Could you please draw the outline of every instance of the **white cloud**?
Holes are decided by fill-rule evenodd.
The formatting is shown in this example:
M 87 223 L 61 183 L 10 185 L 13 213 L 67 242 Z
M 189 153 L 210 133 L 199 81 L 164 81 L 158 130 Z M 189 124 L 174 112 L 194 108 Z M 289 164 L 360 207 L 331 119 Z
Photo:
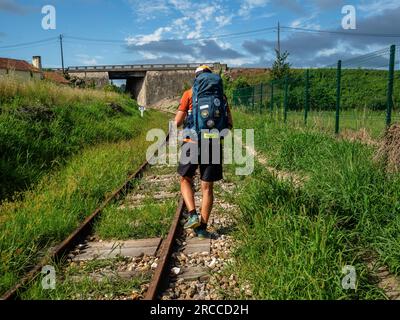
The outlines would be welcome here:
M 374 44 L 368 45 L 362 49 L 356 48 L 350 43 L 342 40 L 338 40 L 334 47 L 321 49 L 322 50 L 317 51 L 315 57 L 319 58 L 320 57 L 329 57 L 334 56 L 339 54 L 344 56 L 349 53 L 354 56 L 361 56 L 371 52 L 376 51 L 383 48 L 379 45 Z
M 192 3 L 190 1 L 184 0 L 169 0 L 169 3 L 173 5 L 177 10 L 182 12 L 185 11 L 190 10 L 192 6 Z
M 372 2 L 370 1 L 364 1 L 356 7 L 360 10 L 366 13 L 366 16 L 372 16 L 381 14 L 383 11 L 388 10 L 392 10 L 396 9 L 400 7 L 400 1 L 398 0 L 376 0 Z
M 220 15 L 221 16 L 217 16 L 215 19 L 218 24 L 218 27 L 223 27 L 227 25 L 231 24 L 232 18 L 233 20 L 233 15 L 228 16 Z
M 99 65 L 98 60 L 101 60 L 105 57 L 97 55 L 95 56 L 90 56 L 86 54 L 76 54 L 77 60 L 80 63 L 78 64 L 89 65 Z
M 169 32 L 173 29 L 170 27 L 162 27 L 157 29 L 152 33 L 146 35 L 130 36 L 125 39 L 125 42 L 126 40 L 128 45 L 142 45 L 147 44 L 151 42 L 157 41 L 161 41 L 163 33 Z
M 144 51 L 138 51 L 139 55 L 140 53 L 144 59 L 149 60 L 153 60 L 161 57 L 161 55 L 148 52 Z
M 196 25 L 195 29 L 189 32 L 186 37 L 188 39 L 193 39 L 200 38 L 202 34 L 203 24 L 204 23 L 200 20 L 198 20 L 197 22 L 196 20 Z
M 318 14 L 319 13 L 315 12 L 310 15 L 311 16 L 299 18 L 291 22 L 290 26 L 294 28 L 303 28 L 320 30 L 321 28 L 321 26 L 313 21 L 318 16 Z
M 146 45 L 146 54 L 143 49 L 137 51 L 144 59 L 153 60 L 164 58 L 159 54 L 152 52 L 150 48 L 161 50 L 158 48 L 171 46 L 169 42 L 157 44 L 157 42 L 171 38 L 186 40 L 193 40 L 201 38 L 208 37 L 212 34 L 225 32 L 221 28 L 230 24 L 235 15 L 231 8 L 227 2 L 206 0 L 201 1 L 177 0 L 158 0 L 155 9 L 160 13 L 165 11 L 175 18 L 163 19 L 160 21 L 167 21 L 166 24 L 159 27 L 148 34 L 131 35 L 125 39 L 128 45 L 133 49 L 139 46 Z M 185 52 L 174 52 L 172 47 L 168 57 L 176 57 L 186 61 L 195 61 L 199 59 L 199 54 L 186 55 L 191 50 L 185 50 Z M 213 54 L 231 55 L 235 58 L 234 50 L 226 43 L 220 44 L 220 49 L 213 47 Z M 268 1 L 264 0 L 247 0 L 248 4 L 252 8 Z M 149 11 L 154 8 L 153 4 L 149 4 L 150 8 L 141 10 L 144 12 Z M 198 48 L 202 48 L 201 43 L 193 42 Z M 129 0 L 131 4 L 138 1 Z M 147 54 L 150 50 L 151 54 Z
M 257 63 L 258 59 L 254 57 L 244 57 L 244 58 L 226 59 L 225 58 L 223 62 L 228 64 L 229 66 L 234 67 L 239 67 L 245 65 Z
M 316 57 L 329 57 L 341 52 L 341 51 L 338 46 L 334 48 L 329 48 L 323 49 L 319 51 L 316 53 Z
M 266 6 L 270 1 L 271 0 L 245 0 L 241 5 L 239 10 L 238 15 L 242 17 L 249 17 L 250 15 L 250 13 L 253 9 Z
M 155 19 L 159 14 L 167 14 L 170 10 L 170 9 L 166 0 L 154 0 L 150 1 L 136 0 L 127 0 L 131 7 L 134 14 L 139 20 L 139 21 Z

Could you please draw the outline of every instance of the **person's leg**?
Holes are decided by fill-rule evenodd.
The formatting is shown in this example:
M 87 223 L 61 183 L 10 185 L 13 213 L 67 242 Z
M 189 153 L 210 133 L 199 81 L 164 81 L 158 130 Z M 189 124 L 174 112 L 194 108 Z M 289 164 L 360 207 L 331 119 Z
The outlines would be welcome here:
M 211 151 L 210 153 L 209 164 L 200 164 L 200 174 L 202 195 L 201 214 L 201 223 L 199 227 L 194 230 L 199 238 L 208 238 L 211 236 L 207 231 L 207 225 L 209 220 L 210 214 L 212 210 L 214 198 L 213 188 L 214 186 L 214 182 L 222 179 L 222 164 L 221 157 L 219 163 L 213 163 L 211 155 Z M 220 152 L 220 158 L 223 153 Z M 221 147 L 218 144 L 217 147 Z
M 195 206 L 194 193 L 192 187 L 192 178 L 190 177 L 181 177 L 180 182 L 181 189 L 181 193 L 185 203 L 188 212 L 195 210 Z
M 213 192 L 213 182 L 205 181 L 201 181 L 202 200 L 201 209 L 201 221 L 203 224 L 207 224 L 209 219 L 210 214 L 212 209 L 214 197 Z
M 185 229 L 190 228 L 197 228 L 200 224 L 200 216 L 196 210 L 195 203 L 194 194 L 192 186 L 192 181 L 195 174 L 198 166 L 197 159 L 197 153 L 193 151 L 193 144 L 183 144 L 182 149 L 181 157 L 177 170 L 181 177 L 180 181 L 181 193 L 185 203 L 187 210 L 189 214 L 187 221 L 184 226 Z M 189 148 L 183 150 L 185 146 L 189 146 Z M 183 162 L 183 155 L 186 155 Z M 195 149 L 198 145 L 194 145 Z

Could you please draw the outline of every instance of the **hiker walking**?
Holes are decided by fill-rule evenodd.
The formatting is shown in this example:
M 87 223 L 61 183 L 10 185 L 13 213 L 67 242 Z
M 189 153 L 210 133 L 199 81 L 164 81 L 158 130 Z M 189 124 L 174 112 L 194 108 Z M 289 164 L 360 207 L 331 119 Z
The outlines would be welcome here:
M 195 72 L 196 77 L 192 88 L 184 92 L 175 119 L 177 127 L 184 125 L 182 151 L 177 171 L 181 177 L 180 181 L 181 191 L 189 216 L 184 228 L 193 228 L 198 238 L 210 238 L 207 229 L 207 225 L 213 204 L 213 183 L 223 178 L 222 159 L 222 146 L 223 140 L 219 132 L 225 129 L 231 129 L 233 124 L 231 115 L 226 97 L 223 92 L 223 86 L 221 77 L 211 71 L 210 67 L 204 65 L 197 68 Z M 202 199 L 200 214 L 196 211 L 192 181 L 198 167 L 200 172 Z

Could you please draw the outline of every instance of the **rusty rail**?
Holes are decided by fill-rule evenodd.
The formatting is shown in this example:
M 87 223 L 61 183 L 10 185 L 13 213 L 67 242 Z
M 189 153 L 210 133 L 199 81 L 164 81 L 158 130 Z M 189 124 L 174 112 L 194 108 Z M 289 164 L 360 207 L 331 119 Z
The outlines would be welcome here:
M 168 264 L 172 251 L 175 239 L 177 235 L 181 232 L 182 228 L 180 221 L 183 212 L 185 208 L 185 205 L 182 197 L 181 197 L 172 223 L 167 237 L 163 242 L 159 261 L 157 267 L 147 290 L 144 300 L 153 300 L 157 299 L 159 293 L 163 287 L 163 282 L 167 283 L 168 275 L 167 273 L 169 264 Z

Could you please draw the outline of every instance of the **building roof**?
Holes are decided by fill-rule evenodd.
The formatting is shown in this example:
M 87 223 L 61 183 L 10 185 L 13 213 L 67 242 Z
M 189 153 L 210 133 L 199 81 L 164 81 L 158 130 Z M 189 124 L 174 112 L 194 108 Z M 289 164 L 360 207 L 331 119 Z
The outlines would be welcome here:
M 21 60 L 5 58 L 0 58 L 0 69 L 5 69 L 21 71 L 32 72 L 40 73 L 41 71 L 26 61 L 25 60 Z
M 65 79 L 61 73 L 50 71 L 45 71 L 44 74 L 44 78 L 51 81 L 62 84 L 69 84 L 69 81 Z

